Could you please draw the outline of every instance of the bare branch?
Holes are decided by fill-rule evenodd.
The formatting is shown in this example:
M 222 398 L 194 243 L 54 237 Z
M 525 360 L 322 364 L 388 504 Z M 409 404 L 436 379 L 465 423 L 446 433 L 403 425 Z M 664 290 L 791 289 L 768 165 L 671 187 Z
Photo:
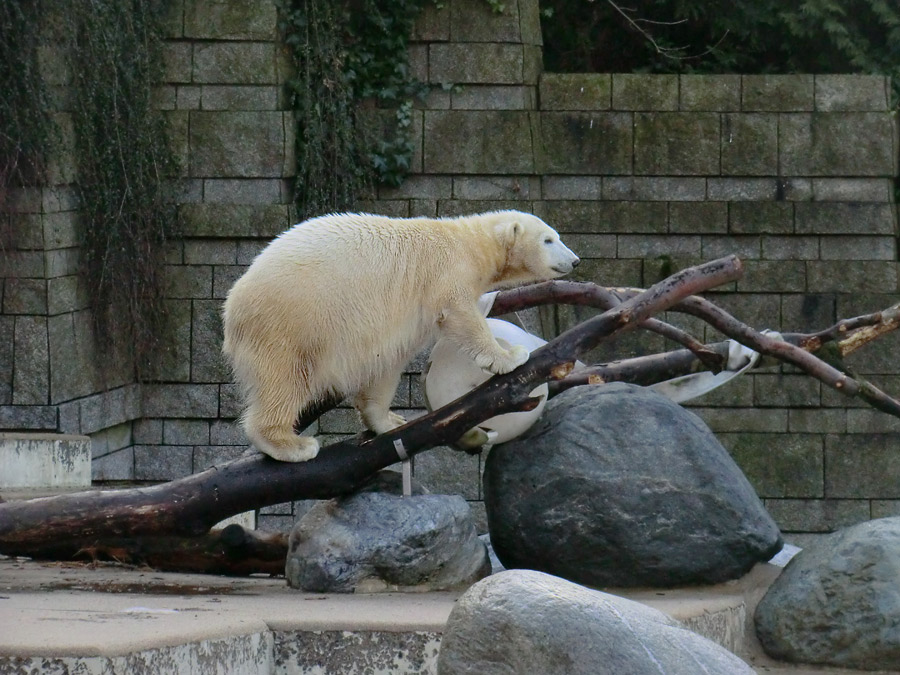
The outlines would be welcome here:
M 841 356 L 846 356 L 873 340 L 900 327 L 900 303 L 899 303 L 883 311 L 861 318 L 872 319 L 871 324 L 848 333 L 846 338 L 839 341 L 838 345 Z
M 683 23 L 687 20 L 678 20 L 669 22 L 631 17 L 628 12 L 635 12 L 635 8 L 623 8 L 612 0 L 607 0 L 607 3 L 653 46 L 657 53 L 667 58 L 678 60 L 682 60 L 702 57 L 714 51 L 729 33 L 728 29 L 714 45 L 700 53 L 692 55 L 679 54 L 687 49 L 688 45 L 670 48 L 661 46 L 650 33 L 639 24 L 670 26 Z
M 830 327 L 820 331 L 800 336 L 800 341 L 796 344 L 811 351 L 816 351 L 819 345 L 831 342 L 838 342 L 841 356 L 845 356 L 872 340 L 885 333 L 895 330 L 900 324 L 900 302 L 882 311 L 842 320 Z M 869 329 L 861 332 L 861 328 Z
M 605 310 L 618 306 L 625 298 L 619 293 L 619 289 L 601 287 L 589 282 L 577 282 L 557 280 L 530 285 L 500 292 L 495 299 L 489 315 L 496 316 L 543 304 L 562 304 L 583 305 Z M 655 333 L 685 347 L 694 353 L 708 369 L 717 372 L 723 367 L 724 361 L 719 354 L 710 351 L 698 340 L 681 329 L 655 318 L 651 318 L 641 323 L 639 327 Z M 627 294 L 632 289 L 620 289 Z
M 858 396 L 877 409 L 900 418 L 900 402 L 868 382 L 858 381 L 813 355 L 810 351 L 784 340 L 779 340 L 759 332 L 742 323 L 714 304 L 702 298 L 692 297 L 674 307 L 674 311 L 684 312 L 699 317 L 724 334 L 764 355 L 772 356 L 780 361 L 792 364 L 834 389 L 848 396 Z M 879 335 L 897 328 L 898 313 L 895 306 L 880 314 L 888 314 Z M 636 289 L 616 290 L 624 296 L 631 295 Z M 847 325 L 858 325 L 858 320 L 852 320 Z

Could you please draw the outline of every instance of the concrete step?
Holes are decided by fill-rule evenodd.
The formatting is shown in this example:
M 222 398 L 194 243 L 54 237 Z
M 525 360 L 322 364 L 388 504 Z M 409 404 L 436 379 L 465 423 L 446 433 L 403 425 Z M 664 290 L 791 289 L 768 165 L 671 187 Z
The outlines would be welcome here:
M 5 432 L 0 434 L 0 492 L 8 490 L 28 490 L 43 491 L 61 489 L 88 488 L 91 484 L 91 439 L 85 436 L 58 434 Z
M 442 632 L 459 593 L 330 595 L 303 593 L 287 588 L 282 578 L 231 578 L 206 575 L 160 573 L 117 566 L 35 562 L 0 558 L 0 672 L 85 672 L 89 673 L 144 672 L 201 675 L 226 672 L 256 675 L 314 675 L 369 673 L 434 675 Z M 740 655 L 759 672 L 775 675 L 840 675 L 855 671 L 779 663 L 767 658 L 760 650 L 751 626 L 755 605 L 781 570 L 774 565 L 759 565 L 742 579 L 711 587 L 670 589 L 607 590 L 665 611 L 692 629 Z
M 14 664 L 21 672 L 42 671 L 52 666 L 78 672 L 124 672 L 139 668 L 162 673 L 201 673 L 232 672 L 269 674 L 384 673 L 434 674 L 441 635 L 459 593 L 325 595 L 302 593 L 287 588 L 282 578 L 228 578 L 200 575 L 156 573 L 106 565 L 96 566 L 11 560 L 0 560 L 0 673 Z M 743 580 L 702 589 L 612 591 L 658 608 L 685 622 L 686 626 L 739 653 L 745 649 L 750 602 L 778 573 L 777 567 L 759 566 Z

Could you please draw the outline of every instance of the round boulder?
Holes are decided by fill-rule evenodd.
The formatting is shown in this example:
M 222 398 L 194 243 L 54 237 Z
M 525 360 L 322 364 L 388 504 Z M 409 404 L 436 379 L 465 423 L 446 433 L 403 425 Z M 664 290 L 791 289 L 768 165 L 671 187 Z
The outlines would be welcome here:
M 382 471 L 360 491 L 350 496 L 318 503 L 304 515 L 291 532 L 285 572 L 290 587 L 312 592 L 366 592 L 408 590 L 442 590 L 465 587 L 490 573 L 491 568 L 485 544 L 478 537 L 470 509 L 466 501 L 457 496 L 427 494 L 421 486 L 414 483 L 413 496 L 402 497 L 402 478 L 396 472 Z
M 541 420 L 526 435 L 491 450 L 484 473 L 485 500 L 492 545 L 504 567 L 540 570 L 580 583 L 595 586 L 666 586 L 715 583 L 743 576 L 756 562 L 769 560 L 783 546 L 779 530 L 733 459 L 699 418 L 668 399 L 645 388 L 623 384 L 571 388 L 550 401 Z
M 757 634 L 765 651 L 774 658 L 793 662 L 814 663 L 866 670 L 896 670 L 900 664 L 900 516 L 866 522 L 820 538 L 792 559 L 758 605 L 755 616 Z
M 586 588 L 543 573 L 525 570 L 514 570 L 496 574 L 472 586 L 456 603 L 444 631 L 438 661 L 438 675 L 495 675 L 514 673 L 589 675 L 597 673 L 666 673 L 670 675 L 741 675 L 755 672 L 743 661 L 715 643 L 683 628 L 674 620 L 657 610 L 629 600 Z

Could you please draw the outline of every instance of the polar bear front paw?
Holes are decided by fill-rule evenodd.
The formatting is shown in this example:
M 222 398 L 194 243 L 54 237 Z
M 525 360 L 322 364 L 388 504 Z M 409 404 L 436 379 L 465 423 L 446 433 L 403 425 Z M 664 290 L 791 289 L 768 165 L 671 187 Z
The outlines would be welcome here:
M 476 359 L 476 365 L 495 374 L 504 374 L 513 370 L 527 361 L 530 355 L 528 349 L 520 345 L 513 345 L 510 350 L 503 350 L 503 355 L 498 358 L 485 355 L 479 355 Z
M 278 461 L 297 463 L 307 461 L 316 457 L 319 451 L 320 446 L 317 439 L 310 437 L 306 437 L 294 436 L 293 442 L 287 443 L 282 443 L 277 445 L 266 442 L 254 443 L 260 451 Z

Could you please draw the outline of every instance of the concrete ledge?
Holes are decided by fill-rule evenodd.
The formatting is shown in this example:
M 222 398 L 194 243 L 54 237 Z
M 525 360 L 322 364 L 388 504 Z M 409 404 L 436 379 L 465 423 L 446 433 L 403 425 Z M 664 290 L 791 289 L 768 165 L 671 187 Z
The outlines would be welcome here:
M 201 675 L 225 672 L 286 675 L 367 672 L 434 674 L 441 635 L 459 593 L 326 595 L 302 593 L 288 589 L 282 579 L 155 573 L 109 565 L 93 568 L 83 565 L 35 562 L 0 557 L 0 672 L 152 672 Z M 781 569 L 772 565 L 759 565 L 742 579 L 710 587 L 672 589 L 606 590 L 652 606 L 683 622 L 686 627 L 732 650 L 762 672 L 786 675 L 850 674 L 854 671 L 776 663 L 762 654 L 753 634 L 752 617 L 756 604 Z
M 27 489 L 90 487 L 91 482 L 91 439 L 86 436 L 40 433 L 0 433 L 0 465 L 3 469 L 0 479 L 0 489 Z
M 175 646 L 138 651 L 119 656 L 8 657 L 0 656 L 0 672 L 9 673 L 163 673 L 167 675 L 190 675 L 210 673 L 238 673 L 249 675 L 267 675 L 274 672 L 272 658 L 273 635 L 268 632 L 234 636 L 217 640 L 202 640 Z

